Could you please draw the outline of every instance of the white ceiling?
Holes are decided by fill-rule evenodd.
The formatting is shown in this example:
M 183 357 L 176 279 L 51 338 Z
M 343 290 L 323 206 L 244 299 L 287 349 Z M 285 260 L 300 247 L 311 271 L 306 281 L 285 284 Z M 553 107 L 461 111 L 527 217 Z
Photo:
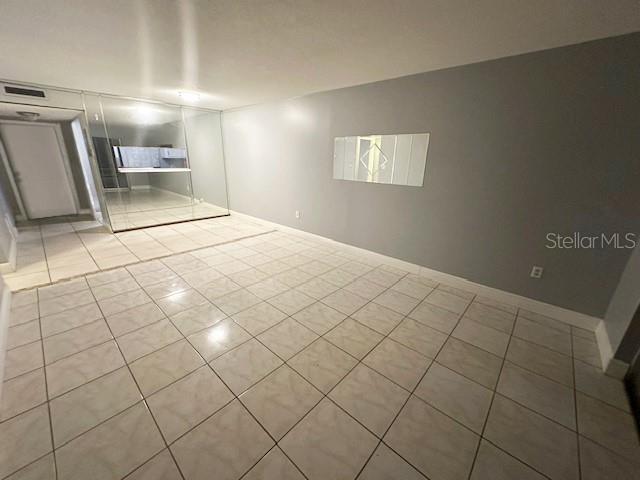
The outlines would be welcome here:
M 634 0 L 252 0 L 0 0 L 0 78 L 184 103 L 177 95 L 178 89 L 203 91 L 199 105 L 217 108 L 228 108 L 454 66 L 622 34 L 640 30 L 640 2 Z

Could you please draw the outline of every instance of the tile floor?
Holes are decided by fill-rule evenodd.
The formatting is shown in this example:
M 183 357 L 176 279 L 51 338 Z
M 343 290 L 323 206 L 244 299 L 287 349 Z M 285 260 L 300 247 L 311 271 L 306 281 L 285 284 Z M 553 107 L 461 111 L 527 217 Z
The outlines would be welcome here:
M 0 479 L 188 479 L 434 479 L 636 479 L 640 473 L 640 445 L 621 382 L 601 374 L 594 335 L 552 319 L 420 277 L 325 244 L 276 232 L 111 270 L 14 295 L 0 427 Z
M 195 249 L 223 243 L 266 232 L 270 229 L 256 223 L 227 216 L 218 218 L 194 221 L 113 234 L 96 222 L 82 222 L 46 224 L 20 229 L 17 252 L 17 271 L 2 275 L 12 290 L 20 290 L 90 273 Z
M 146 189 L 120 192 L 116 191 L 106 191 L 105 196 L 112 226 L 115 231 L 159 225 L 173 222 L 191 220 L 199 218 L 224 215 L 229 213 L 227 209 L 205 202 L 193 203 L 191 198 L 165 190 L 157 189 Z

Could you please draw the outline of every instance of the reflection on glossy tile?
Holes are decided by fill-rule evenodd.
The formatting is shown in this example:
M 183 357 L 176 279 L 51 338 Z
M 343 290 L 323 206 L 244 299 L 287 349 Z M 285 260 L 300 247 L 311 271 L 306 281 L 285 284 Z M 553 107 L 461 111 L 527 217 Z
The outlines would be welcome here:
M 156 302 L 161 309 L 169 316 L 171 316 L 193 307 L 207 303 L 207 299 L 195 290 L 185 290 L 187 291 L 178 292 L 158 300 Z
M 171 317 L 172 322 L 182 334 L 186 336 L 214 325 L 225 318 L 227 314 L 215 306 L 207 303 L 202 305 L 197 306 L 181 312 Z
M 278 440 L 299 420 L 321 400 L 322 394 L 303 378 L 288 366 L 283 365 L 240 396 L 240 400 L 274 438 Z
M 400 387 L 365 365 L 359 364 L 330 392 L 329 397 L 336 403 L 348 412 L 370 430 L 380 437 L 384 434 L 409 395 L 409 392 Z
M 354 478 L 365 463 L 377 444 L 376 438 L 363 427 L 336 406 L 329 400 L 325 398 L 299 423 L 281 440 L 280 446 L 285 452 L 310 480 L 316 480 Z
M 182 471 L 187 479 L 207 479 L 211 477 L 211 472 L 215 472 L 216 479 L 225 480 L 237 479 L 247 471 L 273 446 L 273 442 L 266 433 L 237 400 L 225 407 L 177 441 L 171 448 Z M 207 451 L 207 456 L 201 453 Z
M 207 361 L 211 361 L 226 352 L 250 339 L 250 335 L 231 319 L 225 319 L 212 327 L 198 332 L 188 337 L 189 341 Z
M 134 406 L 78 437 L 58 450 L 56 454 L 58 470 L 58 479 L 63 480 L 109 479 L 122 477 L 143 463 L 161 450 L 164 445 L 160 435 L 151 416 L 142 402 Z
M 255 339 L 252 339 L 247 342 L 217 358 L 210 364 L 214 370 L 234 393 L 238 395 L 270 373 L 282 364 L 282 360 L 270 351 Z
M 221 408 L 233 399 L 232 393 L 212 371 L 208 366 L 204 366 L 199 369 L 147 398 L 147 402 L 167 442 L 171 443 L 194 426 Z
M 4 477 L 44 455 L 52 450 L 51 441 L 48 410 L 45 404 L 0 424 L 0 477 Z
M 325 394 L 338 383 L 353 367 L 357 363 L 356 359 L 333 345 L 322 338 L 321 337 L 288 361 L 288 364 L 315 386 Z
M 492 392 L 479 384 L 472 381 L 439 364 L 434 361 L 415 391 L 415 395 L 419 397 L 477 433 L 481 433 L 488 413 L 492 396 Z
M 576 434 L 556 423 L 532 411 L 527 409 L 500 395 L 496 395 L 492 405 L 484 435 L 490 441 L 507 452 L 546 475 L 554 479 L 578 479 L 578 459 Z
M 448 480 L 467 478 L 471 468 L 479 437 L 467 429 L 436 410 L 413 395 L 409 400 L 384 438 L 385 443 L 416 467 L 427 477 Z
M 482 439 L 478 452 L 470 480 L 510 480 L 514 479 L 523 480 L 543 480 L 546 478 L 529 467 L 485 440 Z
M 56 447 L 58 447 L 103 421 L 131 406 L 141 399 L 139 392 L 131 375 L 127 368 L 121 368 L 71 391 L 52 400 L 50 406 L 54 440 Z

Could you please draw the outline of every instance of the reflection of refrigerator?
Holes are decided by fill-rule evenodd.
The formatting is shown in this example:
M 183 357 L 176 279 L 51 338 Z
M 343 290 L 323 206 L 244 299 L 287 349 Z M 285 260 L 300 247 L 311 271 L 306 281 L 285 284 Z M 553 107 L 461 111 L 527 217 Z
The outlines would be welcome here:
M 118 172 L 112 152 L 112 146 L 116 145 L 120 145 L 120 141 L 116 139 L 109 139 L 101 137 L 92 137 L 93 142 L 102 181 L 104 189 L 124 188 L 128 188 L 128 184 L 126 175 Z

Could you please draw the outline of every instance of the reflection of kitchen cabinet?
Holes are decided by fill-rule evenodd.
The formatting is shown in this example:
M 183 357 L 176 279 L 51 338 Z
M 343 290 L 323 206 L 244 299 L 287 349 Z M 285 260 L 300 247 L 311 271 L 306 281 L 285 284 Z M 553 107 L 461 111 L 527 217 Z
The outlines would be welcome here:
M 114 146 L 114 153 L 118 167 L 127 169 L 172 168 L 187 168 L 186 149 L 182 148 L 152 147 Z

